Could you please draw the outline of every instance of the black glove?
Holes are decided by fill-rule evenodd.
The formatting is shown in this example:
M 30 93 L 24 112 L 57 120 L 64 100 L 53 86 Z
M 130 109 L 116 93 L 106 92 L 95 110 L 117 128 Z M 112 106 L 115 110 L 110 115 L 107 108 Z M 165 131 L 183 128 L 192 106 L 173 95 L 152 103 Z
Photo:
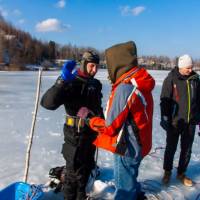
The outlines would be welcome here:
M 200 121 L 198 124 L 199 131 L 198 132 L 199 137 L 200 135 Z
M 161 118 L 160 125 L 163 129 L 167 131 L 172 128 L 172 126 L 168 119 L 168 117 L 164 116 L 162 117 Z

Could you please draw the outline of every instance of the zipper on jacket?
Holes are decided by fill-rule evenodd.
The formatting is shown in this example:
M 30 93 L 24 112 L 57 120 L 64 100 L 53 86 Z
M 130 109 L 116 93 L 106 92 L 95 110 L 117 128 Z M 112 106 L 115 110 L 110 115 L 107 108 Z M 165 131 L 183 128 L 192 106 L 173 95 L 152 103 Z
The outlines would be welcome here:
M 190 120 L 190 113 L 191 107 L 190 103 L 191 105 L 190 98 L 190 89 L 189 82 L 188 80 L 186 81 L 187 83 L 188 98 L 188 124 Z
M 190 120 L 191 104 L 191 100 L 190 91 L 191 93 L 190 88 L 189 81 L 190 80 L 196 77 L 197 76 L 199 75 L 196 74 L 194 75 L 189 78 L 188 79 L 187 81 L 186 79 L 187 84 L 188 98 L 188 124 Z

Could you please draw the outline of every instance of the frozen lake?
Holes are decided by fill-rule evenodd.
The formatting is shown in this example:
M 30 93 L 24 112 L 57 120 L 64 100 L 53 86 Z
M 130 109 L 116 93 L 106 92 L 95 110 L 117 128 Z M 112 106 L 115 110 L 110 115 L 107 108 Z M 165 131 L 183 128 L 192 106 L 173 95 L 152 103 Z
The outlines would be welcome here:
M 32 114 L 34 108 L 36 87 L 38 72 L 0 72 L 0 153 L 1 157 L 0 162 L 0 189 L 13 182 L 22 180 L 24 171 L 26 151 L 29 133 L 31 128 Z M 63 141 L 63 135 L 62 131 L 65 115 L 63 107 L 55 111 L 50 111 L 45 109 L 40 106 L 38 112 L 35 133 L 31 155 L 31 159 L 29 175 L 29 182 L 38 184 L 47 182 L 49 169 L 56 166 L 63 165 L 64 161 L 61 154 L 61 149 Z M 154 188 L 162 199 L 174 199 L 178 200 L 185 199 L 196 200 L 200 189 L 200 137 L 196 134 L 193 146 L 193 151 L 189 167 L 187 173 L 196 183 L 195 187 L 187 188 L 181 185 L 176 179 L 176 169 L 179 153 L 179 149 L 175 157 L 173 174 L 171 183 L 169 187 L 163 187 L 161 184 L 163 157 L 163 149 L 159 150 L 152 156 L 147 156 L 142 162 L 140 169 L 139 180 L 146 186 Z M 168 72 L 166 71 L 149 71 L 156 81 L 156 85 L 153 92 L 154 100 L 153 143 L 152 151 L 158 147 L 165 147 L 165 133 L 159 125 L 160 117 L 159 98 L 163 81 Z M 101 177 L 103 181 L 113 182 L 112 161 L 112 154 L 104 151 L 100 150 L 98 160 L 98 164 L 102 169 L 102 175 Z M 106 102 L 109 96 L 110 86 L 107 80 L 107 72 L 104 70 L 100 70 L 96 77 L 101 80 L 103 87 L 103 107 L 105 108 Z M 43 72 L 42 80 L 41 95 L 55 82 L 59 72 Z

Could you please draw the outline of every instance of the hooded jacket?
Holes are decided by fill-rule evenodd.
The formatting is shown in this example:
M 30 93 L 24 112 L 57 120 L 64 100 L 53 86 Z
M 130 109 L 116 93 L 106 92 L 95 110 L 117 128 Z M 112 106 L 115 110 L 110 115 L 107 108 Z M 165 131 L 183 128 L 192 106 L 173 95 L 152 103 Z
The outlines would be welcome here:
M 184 76 L 180 74 L 177 67 L 170 72 L 164 81 L 161 94 L 161 104 L 160 102 L 161 110 L 161 117 L 166 116 L 169 122 L 176 127 L 191 123 L 192 124 L 198 124 L 200 121 L 200 82 L 199 75 L 193 71 L 190 76 Z
M 141 145 L 142 157 L 148 154 L 151 148 L 152 142 L 152 126 L 153 104 L 153 100 L 151 92 L 154 87 L 155 83 L 154 79 L 150 76 L 146 70 L 133 65 L 134 61 L 136 64 L 135 46 L 133 42 L 122 44 L 123 53 L 120 59 L 124 61 L 122 66 L 119 56 L 115 62 L 114 58 L 115 53 L 119 55 L 115 48 L 120 48 L 120 45 L 109 48 L 106 52 L 106 56 L 109 75 L 113 84 L 109 100 L 107 104 L 106 115 L 106 121 L 98 117 L 90 119 L 90 125 L 92 128 L 100 133 L 95 142 L 96 146 L 109 150 L 109 151 L 123 155 L 128 155 L 127 146 L 129 145 L 125 138 L 128 137 L 132 147 L 134 148 L 136 152 L 140 149 L 137 147 Z M 126 59 L 123 58 L 125 54 Z M 109 61 L 111 57 L 112 61 Z

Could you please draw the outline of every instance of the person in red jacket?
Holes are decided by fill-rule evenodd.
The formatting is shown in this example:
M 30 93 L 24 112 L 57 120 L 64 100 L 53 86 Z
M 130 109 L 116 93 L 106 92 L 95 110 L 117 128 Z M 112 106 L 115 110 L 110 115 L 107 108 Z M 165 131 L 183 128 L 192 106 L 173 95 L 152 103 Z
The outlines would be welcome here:
M 144 199 L 144 195 L 141 191 L 140 185 L 137 181 L 138 169 L 142 158 L 149 153 L 152 145 L 152 126 L 153 104 L 152 90 L 153 90 L 155 83 L 154 79 L 149 75 L 147 71 L 143 68 L 138 67 L 136 45 L 132 40 L 128 42 L 119 44 L 117 44 L 105 50 L 105 54 L 109 77 L 112 83 L 112 88 L 110 97 L 107 106 L 105 120 L 99 117 L 94 117 L 89 120 L 90 127 L 99 133 L 97 138 L 94 143 L 98 147 L 106 149 L 114 153 L 114 171 L 116 191 L 114 198 L 116 200 L 125 200 Z

